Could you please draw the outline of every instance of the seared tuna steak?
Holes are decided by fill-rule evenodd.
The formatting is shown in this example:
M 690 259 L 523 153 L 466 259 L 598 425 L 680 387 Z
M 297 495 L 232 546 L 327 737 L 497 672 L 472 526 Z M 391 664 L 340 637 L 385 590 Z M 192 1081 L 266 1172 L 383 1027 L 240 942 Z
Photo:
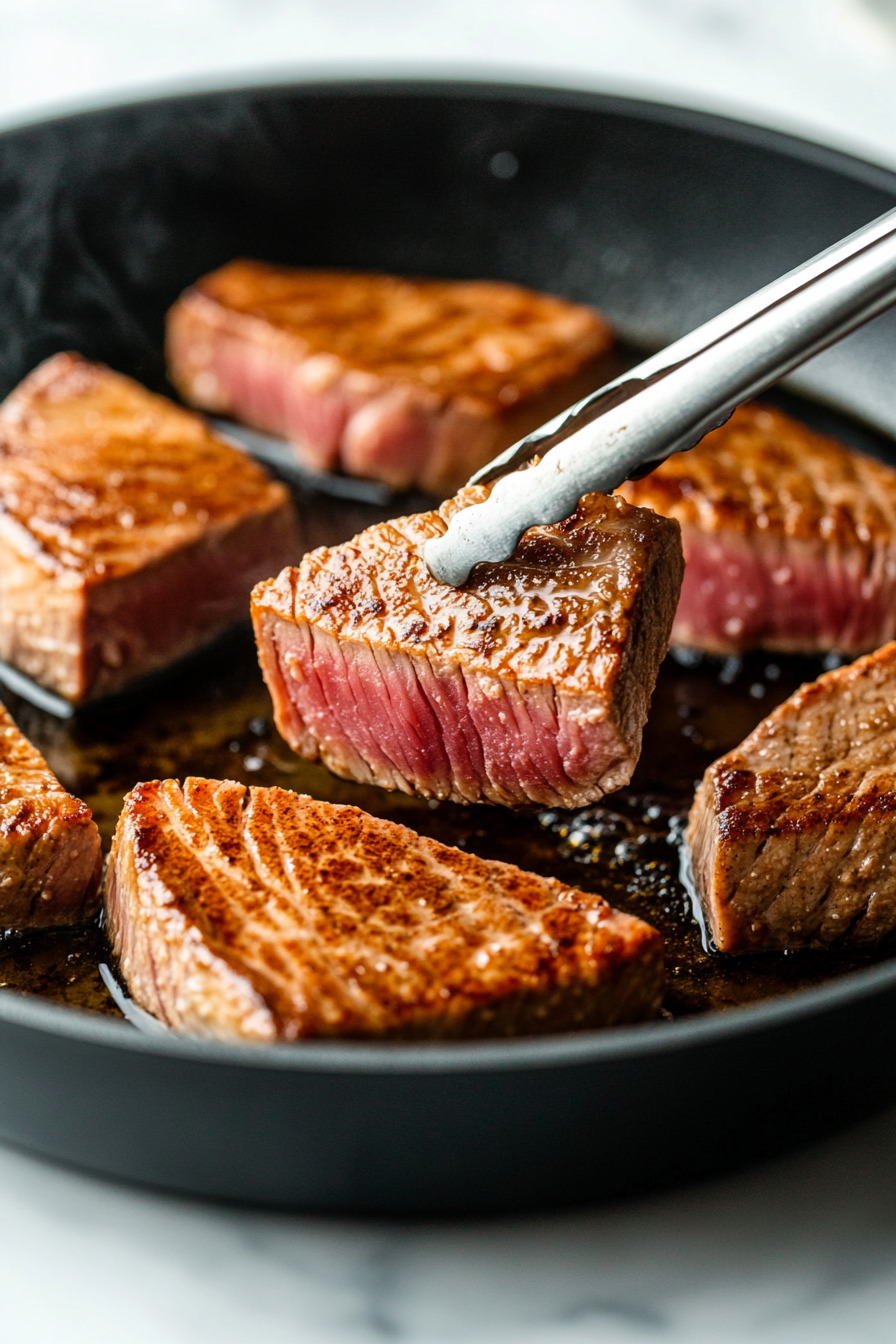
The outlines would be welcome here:
M 726 425 L 707 436 L 693 451 L 671 457 L 649 476 L 623 486 L 624 497 L 680 521 L 686 565 L 682 593 L 673 629 L 672 642 L 716 653 L 736 653 L 755 646 L 779 652 L 812 653 L 834 649 L 856 655 L 896 636 L 896 471 L 810 429 L 772 407 L 752 404 L 739 408 Z
M 238 783 L 192 779 L 139 784 L 126 799 L 113 846 L 105 899 L 108 924 L 124 977 L 136 1002 L 177 1030 L 229 1040 L 270 1041 L 319 1036 L 386 1037 L 506 1036 L 631 1022 L 655 1015 L 663 982 L 661 936 L 641 920 L 612 910 L 603 899 L 505 864 L 480 859 L 349 807 L 320 802 L 276 788 L 246 788 Z
M 5 708 L 0 704 L 0 928 L 27 929 L 82 923 L 95 914 L 99 905 L 102 864 L 100 837 L 88 806 L 66 792 L 35 747 L 19 731 Z
M 216 438 L 199 417 L 148 391 L 129 379 L 73 354 L 61 354 L 44 362 L 0 405 L 0 657 L 71 702 L 116 690 L 137 675 L 159 668 L 197 647 L 245 615 L 253 583 L 300 554 L 294 513 L 286 490 L 244 454 Z
M 558 525 L 530 529 L 508 562 L 478 565 L 463 589 L 448 588 L 430 576 L 421 554 L 426 540 L 443 532 L 455 510 L 488 497 L 486 487 L 472 487 L 433 512 L 410 516 L 372 527 L 339 548 L 317 550 L 253 592 L 253 615 L 263 671 L 272 695 L 278 728 L 295 751 L 343 776 L 429 797 L 467 802 L 576 807 L 628 783 L 640 752 L 641 733 L 679 592 L 682 564 L 677 524 L 611 496 L 587 495 L 573 517 Z
M 170 377 L 186 400 L 198 408 L 229 416 L 293 442 L 300 460 L 309 467 L 375 478 L 399 489 L 416 483 L 440 498 L 457 489 L 493 455 L 605 381 L 592 363 L 613 344 L 610 329 L 593 310 L 507 283 L 411 280 L 381 275 L 291 269 L 237 260 L 201 280 L 178 300 L 169 314 L 167 343 Z
M 709 934 L 720 951 L 734 953 L 798 947 L 861 946 L 876 943 L 896 927 L 896 642 L 800 688 L 735 749 L 708 768 L 692 806 L 687 833 L 693 876 Z

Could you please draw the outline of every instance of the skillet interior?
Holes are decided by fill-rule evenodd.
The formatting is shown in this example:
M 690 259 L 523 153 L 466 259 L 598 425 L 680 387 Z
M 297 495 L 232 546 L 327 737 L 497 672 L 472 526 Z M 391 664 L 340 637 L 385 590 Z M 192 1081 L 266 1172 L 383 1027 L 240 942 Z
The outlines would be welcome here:
M 604 895 L 615 906 L 649 920 L 665 937 L 667 978 L 663 1012 L 666 1021 L 736 1007 L 807 988 L 891 957 L 894 938 L 866 951 L 801 952 L 725 957 L 706 953 L 679 877 L 679 838 L 698 778 L 717 756 L 737 745 L 771 708 L 824 669 L 824 659 L 755 655 L 742 659 L 705 659 L 694 665 L 681 650 L 665 660 L 652 701 L 640 762 L 630 785 L 594 807 L 574 812 L 513 813 L 506 809 L 439 804 L 338 779 L 324 768 L 298 759 L 276 732 L 251 633 L 246 627 L 154 683 L 60 721 L 4 688 L 2 697 L 21 728 L 40 749 L 66 787 L 90 805 L 108 851 L 125 792 L 138 780 L 196 775 L 292 789 L 334 802 L 349 803 L 485 857 L 510 861 Z M 112 957 L 99 921 L 88 927 L 7 936 L 0 941 L 0 986 L 40 995 L 65 1004 L 120 1016 L 98 968 Z M 395 512 L 388 506 L 363 506 L 296 491 L 310 544 L 343 540 L 369 521 Z
M 600 304 L 632 340 L 656 346 L 892 205 L 896 178 L 840 156 L 711 118 L 590 96 L 472 87 L 369 85 L 228 93 L 138 105 L 44 124 L 0 137 L 0 291 L 7 320 L 0 338 L 0 392 L 51 352 L 73 346 L 164 390 L 160 335 L 165 306 L 196 275 L 239 253 L 290 262 L 515 279 Z M 184 1043 L 136 1046 L 128 1027 L 81 1018 L 73 1035 L 43 1005 L 0 994 L 0 1060 L 17 1083 L 0 1097 L 0 1134 L 121 1175 L 214 1194 L 327 1207 L 470 1208 L 591 1197 L 704 1170 L 807 1136 L 896 1092 L 884 1039 L 896 1014 L 896 972 L 886 965 L 822 992 L 691 1034 L 667 1027 L 581 1038 L 570 1056 L 559 1040 L 528 1054 L 516 1044 L 486 1047 L 480 1056 L 436 1046 L 423 1068 L 419 1050 L 342 1046 L 288 1051 L 276 1066 Z M 8 699 L 19 721 L 110 828 L 121 792 L 137 777 L 190 770 L 289 785 L 396 815 L 447 840 L 500 856 L 559 871 L 557 830 L 479 810 L 438 809 L 348 786 L 285 757 L 263 722 L 267 709 L 246 639 L 236 638 L 163 686 L 65 727 Z M 648 809 L 681 810 L 696 774 L 816 666 L 787 664 L 772 683 L 768 658 L 750 661 L 733 687 L 718 684 L 718 668 L 666 670 L 637 784 L 611 807 L 640 826 Z M 890 374 L 896 322 L 886 316 L 803 372 L 802 385 L 882 429 L 896 430 L 896 387 Z M 699 958 L 663 881 L 673 851 L 663 841 L 626 857 L 624 825 L 604 817 L 600 862 L 562 872 L 645 914 L 691 945 L 670 958 L 687 971 Z M 748 998 L 821 980 L 835 969 L 816 958 L 760 963 L 674 985 L 669 1007 L 677 1014 Z M 71 946 L 48 957 L 52 993 L 102 1008 L 88 947 Z M 306 499 L 313 544 L 348 535 L 369 520 L 362 507 Z M 494 178 L 488 164 L 498 150 L 512 150 L 521 168 L 511 181 Z M 886 455 L 886 440 L 838 422 L 837 429 Z M 14 981 L 23 949 L 0 956 L 0 980 Z M 845 1032 L 837 1082 L 830 1078 L 831 1044 Z M 159 1142 L 162 1116 L 180 1117 Z M 682 1126 L 699 1136 L 684 1153 Z

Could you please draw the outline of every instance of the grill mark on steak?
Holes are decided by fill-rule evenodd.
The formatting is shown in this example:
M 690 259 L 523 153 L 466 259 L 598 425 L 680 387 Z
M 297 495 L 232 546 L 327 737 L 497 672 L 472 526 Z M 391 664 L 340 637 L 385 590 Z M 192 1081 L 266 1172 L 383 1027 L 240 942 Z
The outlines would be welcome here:
M 299 553 L 297 522 L 287 491 L 250 458 L 214 436 L 202 419 L 104 367 L 68 352 L 44 361 L 0 407 L 0 656 L 43 685 L 75 702 L 118 689 L 131 679 L 175 660 L 243 617 L 252 583 Z
M 168 314 L 167 351 L 171 379 L 187 401 L 203 410 L 232 415 L 261 430 L 293 440 L 299 459 L 312 468 L 373 477 L 401 490 L 416 483 L 439 498 L 455 490 L 494 455 L 607 380 L 597 361 L 614 343 L 610 328 L 594 310 L 503 282 L 409 280 L 385 275 L 292 269 L 240 259 L 203 278 L 181 296 Z
M 99 907 L 102 860 L 100 837 L 89 808 L 63 788 L 38 751 L 18 729 L 4 706 L 0 705 L 0 927 L 19 930 L 42 928 L 84 923 L 94 915 Z
M 614 910 L 600 897 L 495 861 L 482 860 L 346 806 L 324 803 L 279 789 L 247 789 L 238 783 L 191 779 L 140 784 L 127 796 L 113 846 L 106 892 L 107 925 L 134 1000 L 176 1029 L 231 1040 L 292 1040 L 316 1036 L 440 1038 L 526 1034 L 629 1022 L 656 1015 L 663 989 L 661 937 L 647 923 Z
M 431 577 L 421 555 L 423 542 L 444 530 L 455 509 L 487 497 L 488 487 L 474 487 L 437 511 L 381 523 L 338 548 L 318 550 L 254 591 L 253 614 L 262 667 L 273 699 L 279 729 L 295 751 L 346 777 L 426 796 L 518 806 L 579 806 L 629 782 L 640 748 L 640 737 L 660 661 L 665 653 L 682 567 L 676 524 L 615 497 L 586 496 L 572 518 L 552 527 L 529 530 L 510 561 L 478 566 L 464 589 L 450 589 Z
M 737 952 L 790 947 L 864 946 L 880 941 L 896 928 L 896 649 L 893 643 L 800 689 L 758 726 L 742 745 L 709 767 L 697 792 L 687 830 L 696 887 L 713 940 L 722 951 Z
M 626 483 L 621 492 L 632 502 L 648 506 L 681 522 L 686 569 L 672 641 L 714 653 L 737 653 L 754 646 L 780 652 L 811 654 L 835 649 L 857 655 L 896 636 L 896 471 L 810 429 L 769 405 L 750 404 L 738 408 L 726 425 L 706 436 L 692 452 L 673 456 L 642 480 Z

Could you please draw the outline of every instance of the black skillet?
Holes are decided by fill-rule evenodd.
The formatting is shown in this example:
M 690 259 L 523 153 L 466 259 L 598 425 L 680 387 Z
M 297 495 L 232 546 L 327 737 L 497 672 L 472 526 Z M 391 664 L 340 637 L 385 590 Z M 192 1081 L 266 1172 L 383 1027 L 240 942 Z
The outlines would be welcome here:
M 57 349 L 77 348 L 164 390 L 161 338 L 164 308 L 191 279 L 238 254 L 286 262 L 449 276 L 502 276 L 600 305 L 633 344 L 658 347 L 896 204 L 896 175 L 804 142 L 710 116 L 597 95 L 480 85 L 365 82 L 246 90 L 144 103 L 46 122 L 0 135 L 0 394 Z M 896 962 L 816 961 L 790 976 L 755 959 L 737 970 L 706 961 L 705 975 L 755 989 L 712 998 L 712 1007 L 743 1003 L 775 980 L 774 998 L 724 1011 L 695 1012 L 684 991 L 669 998 L 674 1020 L 614 1031 L 508 1042 L 417 1046 L 347 1043 L 240 1049 L 141 1034 L 125 1022 L 0 988 L 0 1138 L 118 1177 L 200 1194 L 325 1210 L 419 1212 L 493 1210 L 607 1197 L 722 1169 L 815 1137 L 896 1097 Z M 111 827 L 102 806 L 147 769 L 259 771 L 269 727 L 245 637 L 225 651 L 68 729 L 10 698 L 18 720 Z M 884 316 L 801 372 L 802 414 L 886 455 L 885 434 L 896 434 L 896 317 Z M 646 755 L 657 770 L 596 825 L 625 837 L 625 809 L 675 810 L 715 744 L 692 724 L 687 677 L 719 676 L 686 668 L 664 674 Z M 462 817 L 365 797 L 297 768 L 296 787 L 320 789 L 507 858 L 521 851 L 543 867 L 573 863 L 560 818 L 543 818 L 541 850 L 532 837 L 539 824 L 482 809 Z M 364 508 L 304 497 L 312 539 L 365 524 Z M 737 712 L 771 691 L 768 660 L 718 673 L 743 682 Z M 206 700 L 221 742 L 194 724 Z M 68 944 L 73 983 L 86 950 Z M 679 948 L 670 934 L 670 972 L 678 972 Z M 818 668 L 784 668 L 784 683 Z M 227 716 L 254 707 L 248 727 Z M 179 732 L 188 735 L 193 755 L 178 750 Z

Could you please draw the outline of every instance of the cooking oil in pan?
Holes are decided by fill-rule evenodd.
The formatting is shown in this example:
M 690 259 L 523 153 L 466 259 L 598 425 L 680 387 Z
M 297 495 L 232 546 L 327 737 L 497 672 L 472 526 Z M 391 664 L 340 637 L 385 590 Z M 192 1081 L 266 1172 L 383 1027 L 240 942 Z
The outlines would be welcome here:
M 649 920 L 665 938 L 668 980 L 664 1017 L 677 1017 L 728 1008 L 791 992 L 883 959 L 893 950 L 884 947 L 866 955 L 810 952 L 727 958 L 706 953 L 679 878 L 677 843 L 696 782 L 711 761 L 740 742 L 756 723 L 800 684 L 823 671 L 823 660 L 752 656 L 740 662 L 668 656 L 661 670 L 638 768 L 630 787 L 578 812 L 513 813 L 496 807 L 438 804 L 340 780 L 323 768 L 295 757 L 276 732 L 249 630 L 240 630 L 154 686 L 61 721 L 12 696 L 7 701 L 20 727 L 36 743 L 64 785 L 91 806 L 108 850 L 124 794 L 139 780 L 197 775 L 293 789 L 326 800 L 355 805 L 482 856 L 510 861 L 603 895 L 614 905 Z M 6 936 L 0 943 L 0 985 L 94 1011 L 119 1015 L 97 971 L 109 950 L 100 924 L 86 928 Z

